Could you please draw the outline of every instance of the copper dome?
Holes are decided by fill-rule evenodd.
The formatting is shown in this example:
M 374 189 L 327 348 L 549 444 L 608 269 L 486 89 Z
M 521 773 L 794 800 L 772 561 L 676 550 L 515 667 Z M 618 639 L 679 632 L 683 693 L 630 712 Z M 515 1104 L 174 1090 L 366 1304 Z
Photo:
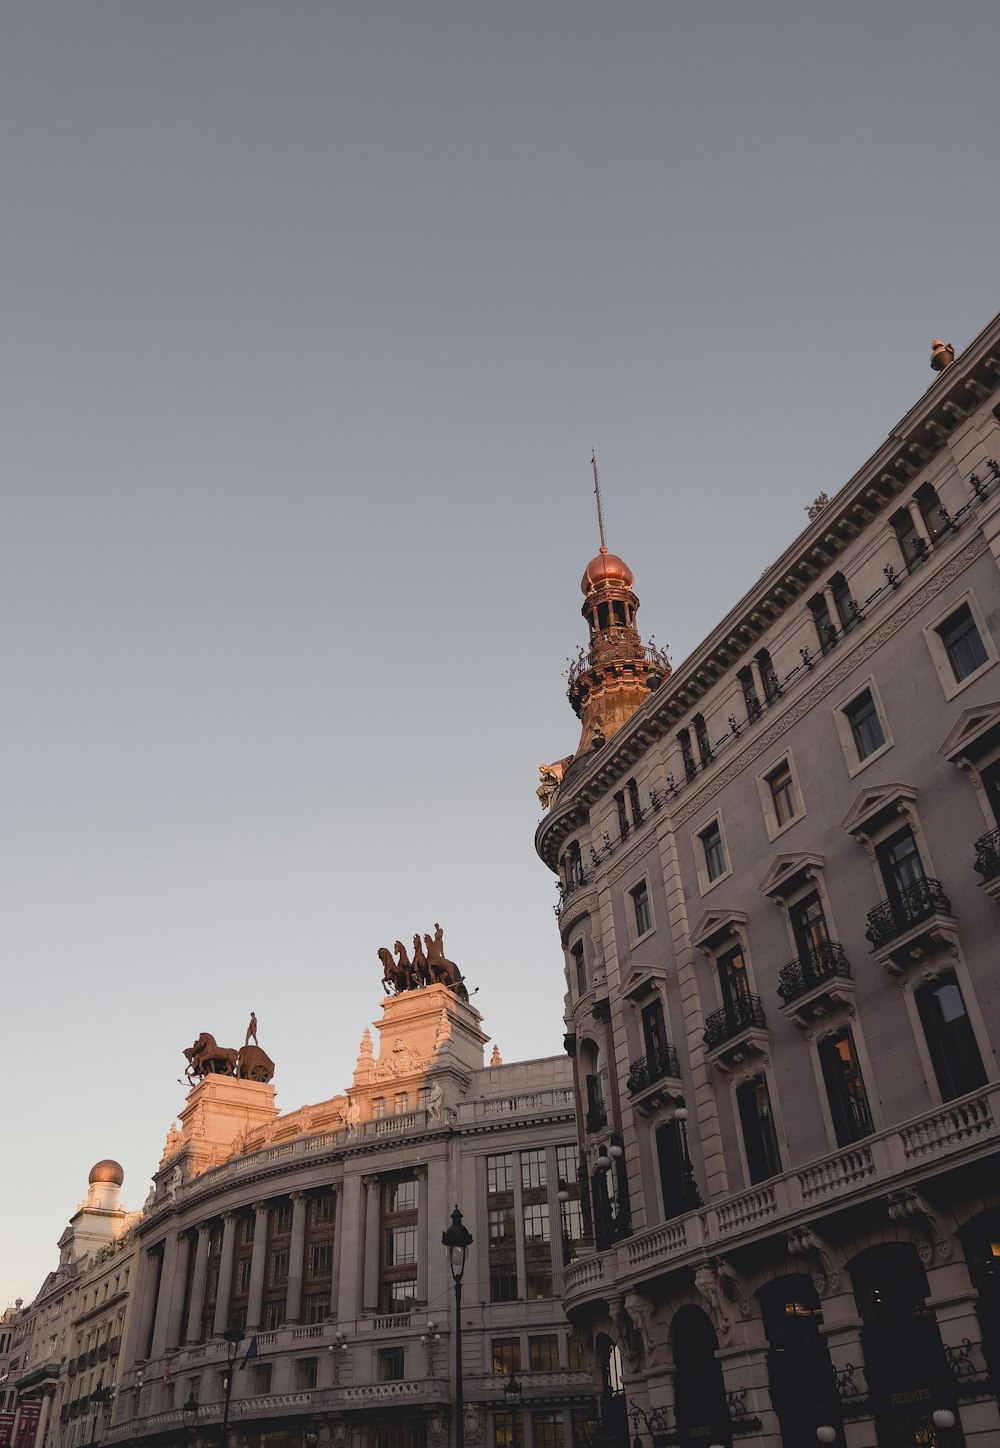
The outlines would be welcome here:
M 112 1183 L 117 1186 L 122 1186 L 124 1178 L 124 1172 L 122 1166 L 116 1161 L 112 1159 L 104 1159 L 95 1164 L 91 1169 L 88 1180 L 90 1185 L 105 1183 Z
M 602 552 L 589 562 L 581 582 L 581 590 L 585 594 L 598 587 L 616 584 L 630 590 L 634 582 L 634 575 L 625 562 L 619 557 L 608 552 Z

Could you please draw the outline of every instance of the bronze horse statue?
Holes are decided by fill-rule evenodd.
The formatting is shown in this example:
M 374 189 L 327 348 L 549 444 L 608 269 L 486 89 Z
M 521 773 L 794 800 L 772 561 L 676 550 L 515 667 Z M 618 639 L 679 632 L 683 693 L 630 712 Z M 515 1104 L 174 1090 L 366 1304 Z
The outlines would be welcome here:
M 240 1052 L 232 1049 L 218 1046 L 214 1037 L 210 1033 L 202 1032 L 191 1047 L 183 1049 L 187 1061 L 186 1074 L 191 1081 L 211 1074 L 236 1075 Z

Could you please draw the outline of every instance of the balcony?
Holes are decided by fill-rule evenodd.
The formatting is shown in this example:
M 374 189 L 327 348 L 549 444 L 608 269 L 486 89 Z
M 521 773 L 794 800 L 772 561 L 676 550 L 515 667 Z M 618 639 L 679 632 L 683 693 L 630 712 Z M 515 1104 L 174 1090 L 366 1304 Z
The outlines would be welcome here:
M 665 1102 L 680 1094 L 680 1070 L 676 1049 L 668 1044 L 656 1048 L 630 1064 L 627 1080 L 628 1094 L 635 1099 L 638 1110 L 645 1115 Z M 666 1087 L 665 1082 L 671 1083 L 673 1090 Z
M 908 966 L 956 940 L 957 926 L 952 913 L 951 903 L 940 881 L 924 877 L 903 888 L 896 901 L 883 901 L 869 912 L 866 933 L 877 959 L 894 974 L 904 974 Z
M 981 884 L 992 899 L 1000 901 L 1000 828 L 981 836 L 975 843 L 976 857 L 974 867 L 977 873 L 982 876 Z
M 703 1039 L 711 1058 L 720 1069 L 727 1070 L 753 1056 L 766 1054 L 769 1039 L 765 1012 L 759 995 L 748 994 L 736 998 L 707 1017 Z
M 778 993 L 785 1005 L 786 1015 L 805 1029 L 814 1023 L 817 1015 L 827 1013 L 832 1007 L 850 1002 L 854 995 L 851 969 L 842 946 L 837 942 L 825 941 L 803 953 L 780 970 Z

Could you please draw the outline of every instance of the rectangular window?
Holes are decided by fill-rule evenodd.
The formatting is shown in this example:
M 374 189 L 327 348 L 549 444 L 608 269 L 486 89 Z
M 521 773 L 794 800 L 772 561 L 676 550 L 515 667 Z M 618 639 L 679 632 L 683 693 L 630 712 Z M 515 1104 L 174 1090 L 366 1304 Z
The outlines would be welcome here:
M 863 760 L 882 747 L 886 740 L 871 691 L 866 689 L 848 705 L 844 712 L 848 720 L 859 761 Z
M 519 1337 L 512 1336 L 501 1338 L 493 1338 L 492 1346 L 493 1373 L 506 1376 L 521 1371 L 521 1364 L 520 1341 Z
M 308 1270 L 308 1277 L 312 1279 L 328 1277 L 332 1274 L 333 1264 L 334 1245 L 332 1241 L 311 1242 L 309 1249 Z
M 524 1233 L 526 1245 L 533 1246 L 549 1242 L 549 1209 L 547 1203 L 530 1203 L 523 1206 Z
M 694 728 L 701 762 L 703 767 L 707 767 L 712 761 L 714 757 L 710 742 L 705 719 L 701 714 L 695 714 L 692 721 Z
M 762 1076 L 740 1085 L 736 1092 L 750 1182 L 756 1183 L 781 1173 L 780 1157 L 766 1078 Z
M 258 1362 L 251 1365 L 251 1384 L 254 1395 L 265 1395 L 271 1392 L 272 1366 L 270 1362 L 262 1363 Z
M 251 1260 L 247 1258 L 239 1260 L 235 1290 L 236 1295 L 246 1295 L 249 1291 L 251 1271 Z
M 291 1231 L 292 1213 L 292 1206 L 290 1202 L 282 1202 L 271 1209 L 271 1232 L 273 1236 L 289 1235 Z
M 771 707 L 781 696 L 782 691 L 768 650 L 762 649 L 755 655 L 763 684 L 766 703 Z
M 529 1352 L 529 1371 L 534 1372 L 542 1372 L 557 1371 L 559 1367 L 559 1340 L 555 1333 L 535 1336 L 529 1336 L 528 1342 Z
M 666 1051 L 667 1043 L 665 1020 L 662 1001 L 657 998 L 642 1008 L 641 1017 L 643 1043 L 651 1070 L 658 1068 L 661 1055 Z
M 416 1279 L 399 1279 L 383 1282 L 380 1298 L 381 1311 L 387 1314 L 406 1314 L 411 1312 L 416 1298 Z
M 907 827 L 876 846 L 876 856 L 885 885 L 887 894 L 898 923 L 906 923 L 920 905 L 919 899 L 914 900 L 914 890 L 925 877 L 922 863 L 912 831 Z
M 748 665 L 737 672 L 742 692 L 745 710 L 749 721 L 753 722 L 760 716 L 761 707 L 752 670 Z
M 831 619 L 825 596 L 817 593 L 809 602 L 809 607 L 814 620 L 821 652 L 825 657 L 836 645 L 838 638 L 838 632 Z
M 315 1389 L 317 1381 L 317 1359 L 312 1357 L 297 1360 L 295 1367 L 296 1391 L 307 1391 Z
M 571 951 L 577 994 L 581 996 L 585 994 L 589 988 L 583 942 L 578 940 L 573 946 Z
M 335 1205 L 336 1199 L 332 1191 L 309 1199 L 310 1225 L 317 1227 L 334 1224 L 335 1216 Z
M 372 1113 L 373 1119 L 378 1120 L 385 1118 L 387 1112 L 385 1098 L 380 1096 L 372 1099 Z
M 536 1448 L 563 1448 L 563 1428 L 561 1414 L 553 1412 L 532 1412 L 533 1441 Z
M 786 760 L 766 778 L 776 822 L 779 827 L 789 823 L 796 815 L 796 806 L 793 781 L 791 771 Z
M 524 1418 L 523 1413 L 514 1413 L 506 1411 L 499 1411 L 494 1414 L 494 1434 L 495 1448 L 524 1448 L 525 1441 Z
M 968 604 L 964 604 L 937 627 L 937 631 L 943 643 L 956 682 L 961 682 L 987 662 L 988 656 L 981 636 Z
M 646 882 L 642 881 L 629 891 L 633 906 L 636 934 L 639 938 L 649 932 L 652 926 L 651 910 L 648 889 Z
M 248 1245 L 252 1244 L 254 1238 L 255 1218 L 256 1214 L 252 1213 L 241 1217 L 239 1221 L 239 1229 L 238 1236 L 241 1245 Z
M 403 1347 L 378 1348 L 377 1355 L 377 1382 L 389 1382 L 402 1381 L 405 1375 L 404 1352 Z
M 413 1179 L 404 1179 L 385 1184 L 384 1209 L 387 1214 L 407 1213 L 417 1211 L 417 1182 Z
M 804 965 L 815 966 L 824 945 L 828 943 L 829 936 L 821 899 L 817 891 L 790 906 L 789 917 L 800 960 Z
M 736 1014 L 737 1019 L 744 1018 L 740 1008 L 749 1003 L 751 994 L 746 964 L 740 947 L 736 947 L 718 958 L 717 967 L 724 1005 L 729 1012 Z
M 569 846 L 567 854 L 568 864 L 568 883 L 577 886 L 583 885 L 585 879 L 580 844 L 574 840 Z
M 415 1263 L 417 1259 L 417 1230 L 415 1224 L 401 1227 L 392 1227 L 387 1230 L 385 1236 L 385 1266 L 398 1266 Z
M 699 836 L 704 854 L 705 869 L 709 883 L 715 880 L 727 871 L 724 848 L 719 821 L 715 821 Z
M 505 1262 L 491 1263 L 490 1270 L 490 1295 L 492 1303 L 516 1301 L 518 1297 L 517 1272 L 516 1262 Z
M 279 1247 L 272 1251 L 270 1261 L 269 1285 L 273 1287 L 286 1283 L 288 1279 L 290 1251 L 288 1247 Z
M 635 779 L 632 778 L 627 781 L 627 787 L 632 815 L 633 824 L 636 828 L 642 823 L 643 817 L 638 786 Z
M 681 749 L 685 775 L 686 779 L 690 782 L 695 778 L 697 771 L 688 729 L 682 729 L 677 736 Z
M 616 805 L 620 837 L 623 841 L 629 835 L 629 822 L 626 810 L 624 792 L 620 791 L 614 794 L 614 801 Z
M 916 1001 L 939 1089 L 944 1100 L 951 1100 L 985 1085 L 986 1076 L 978 1046 L 957 980 L 952 974 L 946 974 L 924 985 L 916 992 Z
M 864 1085 L 858 1065 L 850 1029 L 845 1027 L 833 1036 L 824 1038 L 819 1045 L 819 1055 L 837 1142 L 842 1147 L 871 1135 L 873 1131 Z
M 512 1205 L 488 1209 L 488 1228 L 490 1244 L 514 1245 L 514 1213 Z
M 553 1281 L 550 1264 L 533 1263 L 526 1266 L 526 1295 L 528 1300 L 549 1299 L 553 1297 Z
M 523 1189 L 545 1187 L 547 1178 L 546 1173 L 546 1155 L 544 1149 L 533 1149 L 520 1152 L 521 1170 L 521 1183 Z
M 846 579 L 842 573 L 836 573 L 830 580 L 830 585 L 836 607 L 844 634 L 848 634 L 861 623 L 861 615 L 851 593 Z
M 308 1325 L 316 1325 L 322 1323 L 326 1318 L 330 1310 L 330 1293 L 326 1292 L 311 1292 L 304 1295 L 303 1304 L 304 1322 Z
M 273 1331 L 280 1327 L 284 1321 L 285 1299 L 281 1299 L 265 1302 L 263 1310 L 263 1328 L 268 1331 Z
M 927 543 L 918 530 L 915 522 L 908 508 L 902 508 L 891 519 L 907 571 L 912 572 L 928 555 L 929 551 Z
M 508 1153 L 487 1156 L 487 1189 L 489 1193 L 513 1191 L 513 1153 Z

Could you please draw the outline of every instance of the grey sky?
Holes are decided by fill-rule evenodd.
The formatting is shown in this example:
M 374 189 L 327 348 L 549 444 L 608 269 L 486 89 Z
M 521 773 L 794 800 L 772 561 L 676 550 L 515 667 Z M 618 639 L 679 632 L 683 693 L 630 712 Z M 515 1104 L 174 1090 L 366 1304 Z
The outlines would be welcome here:
M 927 385 L 931 337 L 965 345 L 997 308 L 996 3 L 444 4 L 31 3 L 0 18 L 0 170 L 4 190 L 2 402 L 5 682 L 2 819 L 6 1154 L 18 1173 L 0 1199 L 0 1303 L 36 1292 L 93 1161 L 110 1154 L 126 1166 L 125 1201 L 140 1206 L 182 1093 L 180 1051 L 203 1029 L 238 1045 L 253 1006 L 284 1110 L 343 1089 L 380 996 L 377 947 L 439 920 L 506 1060 L 560 1049 L 562 982 L 551 881 L 532 852 L 538 762 L 568 754 L 578 738 L 561 671 L 583 637 L 578 579 L 597 546 L 588 458 L 598 449 L 611 545 L 635 570 L 642 628 L 680 660 L 805 523 L 804 505 L 844 482 Z

